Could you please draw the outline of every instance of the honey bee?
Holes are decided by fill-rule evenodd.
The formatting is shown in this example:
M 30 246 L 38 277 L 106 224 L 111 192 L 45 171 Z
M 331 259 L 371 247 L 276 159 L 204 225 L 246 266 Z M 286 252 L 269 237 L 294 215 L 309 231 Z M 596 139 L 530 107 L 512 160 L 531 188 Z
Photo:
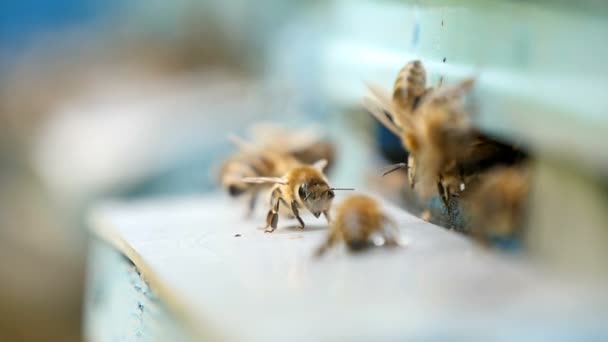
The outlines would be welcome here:
M 365 195 L 358 194 L 347 197 L 339 206 L 336 211 L 335 219 L 331 222 L 329 234 L 327 239 L 316 251 L 316 256 L 321 256 L 330 248 L 340 241 L 344 241 L 349 250 L 356 251 L 363 249 L 371 245 L 372 239 L 374 235 L 379 235 L 383 238 L 385 246 L 398 246 L 399 234 L 396 224 L 383 211 L 380 204 L 372 198 Z
M 407 114 L 405 115 L 413 115 L 414 112 L 421 100 L 431 89 L 426 87 L 426 71 L 423 65 L 419 60 L 408 62 L 399 72 L 397 78 L 394 84 L 392 98 L 392 106 L 395 108 L 399 108 Z M 403 125 L 403 122 L 398 122 L 398 125 Z
M 497 165 L 513 165 L 526 158 L 522 152 L 510 145 L 501 143 L 482 134 L 472 126 L 469 113 L 464 110 L 464 97 L 474 85 L 474 79 L 467 79 L 454 85 L 426 89 L 422 93 L 423 83 L 420 78 L 410 77 L 411 82 L 405 86 L 417 91 L 398 91 L 397 85 L 405 83 L 398 81 L 404 77 L 400 75 L 395 85 L 392 100 L 383 89 L 370 85 L 373 98 L 366 98 L 364 104 L 370 113 L 391 131 L 400 137 L 404 146 L 409 151 L 408 162 L 391 166 L 384 174 L 389 173 L 400 168 L 407 168 L 410 184 L 422 199 L 427 199 L 434 194 L 438 194 L 446 208 L 450 221 L 452 221 L 452 202 L 467 188 L 467 184 L 481 172 Z M 412 70 L 406 66 L 403 70 Z
M 389 173 L 400 168 L 407 167 L 410 186 L 423 198 L 428 198 L 434 193 L 438 193 L 450 215 L 450 199 L 453 195 L 458 196 L 458 192 L 464 190 L 464 184 L 458 163 L 454 160 L 453 156 L 461 151 L 462 145 L 466 146 L 470 137 L 470 127 L 466 115 L 461 114 L 460 105 L 461 96 L 473 85 L 473 80 L 469 79 L 455 86 L 445 87 L 439 89 L 425 88 L 424 92 L 420 92 L 421 84 L 410 86 L 418 89 L 418 93 L 399 91 L 395 89 L 391 103 L 379 88 L 370 88 L 376 99 L 365 103 L 370 113 L 389 129 L 400 137 L 404 146 L 409 151 L 408 162 L 394 165 L 383 174 Z M 413 97 L 414 99 L 397 99 L 400 95 Z M 404 108 L 403 103 L 412 105 Z M 415 98 L 415 94 L 423 94 Z
M 410 153 L 416 162 L 417 179 L 420 184 L 417 191 L 425 198 L 430 197 L 436 189 L 446 205 L 452 195 L 464 190 L 464 176 L 459 163 L 463 156 L 467 155 L 473 144 L 474 137 L 468 115 L 462 111 L 460 101 L 462 96 L 473 84 L 473 80 L 467 80 L 454 86 L 441 88 L 429 94 L 420 105 L 417 116 L 410 124 L 410 129 L 404 133 L 405 144 L 410 148 Z
M 246 194 L 250 194 L 247 216 L 251 215 L 255 208 L 260 191 L 271 187 L 267 184 L 257 184 L 244 182 L 242 178 L 249 177 L 280 177 L 288 171 L 303 164 L 289 154 L 269 148 L 259 148 L 235 136 L 230 136 L 231 139 L 241 150 L 235 154 L 223 163 L 219 173 L 221 186 L 233 197 L 238 197 Z
M 249 128 L 253 141 L 262 148 L 273 148 L 289 154 L 304 164 L 312 164 L 317 161 L 323 159 L 327 160 L 326 173 L 331 169 L 335 161 L 336 155 L 336 150 L 334 145 L 330 140 L 325 137 L 322 127 L 312 125 L 295 130 L 286 128 L 273 123 L 259 123 Z
M 422 99 L 431 92 L 432 88 L 426 88 L 426 71 L 423 65 L 420 61 L 416 60 L 407 63 L 399 72 L 393 88 L 392 98 L 389 98 L 382 89 L 369 85 L 371 92 L 376 98 L 380 107 L 375 106 L 373 101 L 368 101 L 364 103 L 371 113 L 386 127 L 396 135 L 401 138 L 405 148 L 409 151 L 404 135 L 404 130 L 412 125 L 413 117 Z M 414 156 L 410 152 L 407 163 L 401 163 L 393 165 L 384 175 L 401 168 L 408 168 L 408 179 L 412 190 L 416 182 L 416 164 Z
M 332 188 L 323 172 L 324 169 L 327 165 L 327 161 L 321 160 L 311 165 L 305 165 L 294 168 L 289 171 L 281 177 L 249 177 L 243 178 L 243 182 L 257 184 L 274 184 L 270 196 L 270 208 L 267 214 L 265 230 L 266 233 L 272 233 L 277 227 L 279 215 L 290 217 L 295 217 L 298 221 L 302 229 L 306 226 L 300 215 L 300 209 L 305 209 L 312 213 L 317 219 L 322 213 L 328 222 L 330 222 L 329 210 L 331 206 L 332 201 L 335 196 L 334 190 L 349 190 L 351 189 Z
M 260 123 L 249 127 L 250 142 L 231 134 L 228 138 L 240 149 L 222 164 L 219 174 L 220 185 L 233 197 L 239 197 L 245 195 L 250 195 L 247 216 L 253 213 L 260 192 L 271 187 L 269 184 L 256 184 L 246 183 L 241 180 L 245 177 L 280 177 L 291 169 L 303 165 L 311 164 L 320 159 L 328 160 L 328 164 L 324 170 L 328 170 L 335 159 L 335 146 L 322 133 L 322 128 L 309 126 L 299 130 L 290 130 L 272 123 Z
M 525 166 L 516 166 L 514 167 L 500 167 L 494 168 L 485 173 L 471 190 L 470 194 L 466 197 L 465 206 L 472 222 L 471 233 L 479 240 L 483 242 L 493 238 L 509 238 L 516 237 L 521 233 L 529 190 L 529 172 Z
M 526 158 L 525 154 L 514 146 L 500 142 L 483 134 L 477 129 L 473 127 L 470 116 L 463 108 L 462 100 L 464 93 L 472 87 L 474 81 L 469 79 L 455 85 L 436 90 L 428 96 L 420 106 L 418 116 L 414 123 L 413 133 L 409 138 L 413 141 L 408 145 L 418 147 L 414 152 L 418 166 L 420 187 L 419 192 L 422 196 L 427 198 L 432 195 L 435 184 L 449 216 L 452 215 L 452 200 L 460 198 L 463 192 L 487 170 L 500 165 L 507 166 L 518 164 Z

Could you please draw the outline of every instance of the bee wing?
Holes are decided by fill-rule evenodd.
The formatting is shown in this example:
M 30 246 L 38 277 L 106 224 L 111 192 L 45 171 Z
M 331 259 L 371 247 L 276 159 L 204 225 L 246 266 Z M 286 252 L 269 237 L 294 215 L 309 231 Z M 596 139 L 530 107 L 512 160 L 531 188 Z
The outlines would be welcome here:
M 453 85 L 439 87 L 432 91 L 430 97 L 429 95 L 429 100 L 433 101 L 432 100 L 441 98 L 451 100 L 457 99 L 461 97 L 473 87 L 475 83 L 475 78 L 468 78 L 458 83 Z
M 278 146 L 280 149 L 288 152 L 299 151 L 303 150 L 313 145 L 322 139 L 323 133 L 321 135 L 322 127 L 312 126 L 296 130 L 291 130 L 272 123 L 259 123 L 252 126 L 250 130 L 255 141 L 260 143 L 264 146 Z
M 411 118 L 407 115 L 405 115 L 392 105 L 391 97 L 382 87 L 367 83 L 367 86 L 371 95 L 364 98 L 363 105 L 376 119 L 397 136 L 401 136 L 405 129 L 412 126 Z
M 231 142 L 240 149 L 246 151 L 254 151 L 259 150 L 259 147 L 257 146 L 253 143 L 249 141 L 248 141 L 241 137 L 236 135 L 237 134 L 229 133 L 227 137 L 230 142 Z
M 323 171 L 328 164 L 328 161 L 325 159 L 321 159 L 317 161 L 312 165 L 312 166 L 317 169 L 321 171 Z
M 246 183 L 263 184 L 280 184 L 284 185 L 287 184 L 287 180 L 285 178 L 279 177 L 245 177 L 241 180 Z
M 388 111 L 384 109 L 375 101 L 369 97 L 365 97 L 362 103 L 364 108 L 385 127 L 390 131 L 397 136 L 401 136 L 402 133 L 400 128 L 391 121 L 388 117 L 390 115 Z

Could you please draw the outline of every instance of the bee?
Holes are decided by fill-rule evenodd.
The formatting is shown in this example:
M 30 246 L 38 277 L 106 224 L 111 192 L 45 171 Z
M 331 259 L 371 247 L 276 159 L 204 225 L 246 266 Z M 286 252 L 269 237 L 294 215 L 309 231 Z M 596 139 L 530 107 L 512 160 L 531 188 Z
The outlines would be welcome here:
M 370 86 L 373 98 L 366 98 L 364 104 L 373 116 L 401 139 L 404 146 L 409 151 L 408 162 L 392 165 L 384 174 L 406 167 L 411 187 L 424 199 L 428 199 L 434 194 L 438 194 L 446 208 L 449 219 L 452 223 L 452 209 L 453 203 L 467 187 L 468 183 L 480 173 L 496 165 L 513 165 L 524 159 L 525 155 L 513 146 L 499 142 L 481 133 L 473 127 L 469 113 L 464 108 L 464 97 L 474 85 L 474 79 L 466 79 L 456 84 L 435 88 L 428 88 L 422 93 L 420 79 L 415 79 L 418 85 L 418 93 L 399 91 L 395 88 L 392 100 L 381 88 Z M 403 83 L 397 81 L 396 86 Z
M 411 121 L 422 99 L 431 92 L 432 88 L 426 88 L 426 71 L 423 65 L 418 59 L 407 63 L 399 72 L 393 88 L 392 98 L 388 98 L 383 90 L 370 85 L 370 89 L 377 99 L 380 100 L 381 110 L 373 108 L 369 110 L 382 124 L 395 134 L 401 138 L 405 148 L 410 151 L 403 136 L 404 127 L 411 125 Z M 412 190 L 416 182 L 416 164 L 414 156 L 410 152 L 407 163 L 401 163 L 393 165 L 385 174 L 389 173 L 398 169 L 407 167 L 408 171 L 408 179 Z M 375 107 L 369 101 L 367 106 Z
M 270 196 L 270 208 L 267 214 L 265 230 L 266 233 L 271 233 L 277 228 L 279 215 L 296 218 L 300 224 L 299 228 L 304 228 L 305 224 L 300 215 L 300 209 L 304 209 L 310 212 L 317 218 L 323 213 L 328 223 L 330 222 L 329 210 L 331 206 L 332 201 L 335 196 L 334 190 L 349 190 L 351 189 L 332 188 L 323 172 L 327 164 L 327 160 L 321 160 L 311 165 L 305 165 L 294 168 L 289 171 L 281 177 L 249 177 L 243 178 L 243 182 L 257 184 L 274 184 Z
M 454 160 L 453 155 L 461 153 L 460 147 L 467 145 L 470 134 L 470 127 L 467 116 L 461 113 L 460 101 L 465 92 L 473 86 L 473 80 L 469 79 L 454 86 L 439 88 L 441 89 L 425 88 L 424 92 L 412 93 L 405 95 L 403 91 L 394 91 L 393 98 L 390 103 L 383 91 L 377 88 L 369 88 L 377 100 L 369 100 L 364 103 L 368 110 L 373 115 L 390 130 L 401 138 L 403 145 L 409 151 L 408 162 L 394 165 L 384 173 L 384 175 L 401 168 L 407 168 L 410 185 L 422 198 L 427 198 L 438 192 L 450 214 L 450 199 L 453 195 L 457 196 L 458 192 L 464 190 L 464 184 L 458 163 Z M 406 97 L 411 96 L 414 100 L 404 99 L 400 101 L 395 97 L 401 95 Z M 412 103 L 412 105 L 404 108 L 403 103 Z M 417 97 L 413 94 L 423 93 Z
M 426 71 L 423 65 L 419 60 L 408 62 L 399 72 L 397 78 L 394 84 L 392 98 L 392 108 L 400 108 L 407 115 L 412 115 L 423 97 L 430 92 L 431 88 L 426 88 Z M 399 126 L 403 124 L 402 122 L 398 122 Z
M 437 191 L 447 211 L 449 217 L 452 213 L 452 200 L 460 198 L 469 185 L 476 181 L 483 173 L 491 168 L 501 165 L 506 166 L 518 164 L 526 158 L 525 154 L 513 145 L 505 144 L 482 133 L 473 126 L 469 113 L 464 110 L 462 100 L 465 94 L 473 85 L 473 79 L 468 79 L 455 85 L 436 90 L 426 98 L 420 106 L 418 115 L 414 123 L 413 134 L 408 138 L 413 140 L 410 145 L 417 147 L 414 154 L 418 163 L 420 189 L 419 193 L 425 198 L 431 197 L 435 183 Z
M 429 94 L 419 106 L 416 118 L 410 122 L 409 130 L 404 133 L 405 144 L 410 147 L 410 152 L 416 162 L 417 179 L 420 184 L 418 193 L 424 198 L 431 197 L 435 188 L 446 204 L 452 195 L 464 190 L 464 177 L 459 162 L 472 146 L 474 137 L 468 115 L 462 111 L 460 100 L 464 94 L 472 86 L 473 81 L 469 79 L 456 85 L 436 90 Z
M 255 209 L 259 193 L 271 187 L 267 184 L 257 184 L 244 182 L 242 178 L 249 177 L 280 177 L 288 171 L 302 165 L 296 158 L 289 154 L 269 148 L 260 148 L 235 136 L 229 136 L 233 143 L 240 147 L 240 151 L 235 154 L 225 161 L 222 166 L 219 173 L 220 183 L 230 196 L 237 197 L 248 194 L 250 196 L 248 205 L 247 216 L 251 215 Z
M 304 164 L 312 164 L 317 161 L 323 159 L 327 160 L 328 164 L 325 169 L 326 174 L 331 169 L 335 161 L 336 155 L 335 145 L 328 139 L 325 136 L 322 128 L 315 125 L 304 127 L 297 130 L 289 129 L 273 123 L 259 123 L 252 126 L 249 130 L 253 140 L 262 148 L 270 148 L 277 149 L 289 154 Z
M 385 246 L 397 246 L 399 233 L 396 224 L 384 213 L 380 204 L 372 198 L 366 195 L 356 194 L 348 197 L 340 204 L 336 211 L 335 219 L 331 222 L 329 234 L 327 239 L 316 251 L 316 256 L 321 256 L 330 248 L 340 241 L 344 241 L 349 250 L 354 251 L 358 251 L 370 246 L 374 235 L 379 235 L 383 238 Z
M 521 233 L 525 215 L 525 211 L 529 190 L 529 174 L 526 165 L 510 167 L 498 167 L 487 171 L 471 189 L 471 193 L 466 197 L 465 206 L 472 222 L 471 233 L 479 240 L 483 242 L 493 238 L 509 238 L 516 237 Z

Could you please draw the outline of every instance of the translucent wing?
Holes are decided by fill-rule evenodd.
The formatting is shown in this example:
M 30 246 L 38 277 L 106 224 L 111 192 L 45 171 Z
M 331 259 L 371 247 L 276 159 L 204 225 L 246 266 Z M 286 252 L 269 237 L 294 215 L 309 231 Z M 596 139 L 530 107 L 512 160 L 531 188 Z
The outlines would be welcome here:
M 321 171 L 323 171 L 327 165 L 328 163 L 326 159 L 321 159 L 317 161 L 313 164 L 313 167 Z
M 383 125 L 393 133 L 398 136 L 401 136 L 404 130 L 402 122 L 395 115 L 396 111 L 392 108 L 390 96 L 385 90 L 378 86 L 371 84 L 367 84 L 368 88 L 370 92 L 370 96 L 366 96 L 363 100 L 363 106 Z
M 251 135 L 256 142 L 263 146 L 273 146 L 287 152 L 300 151 L 308 148 L 323 139 L 323 128 L 315 125 L 302 128 L 295 130 L 286 128 L 273 123 L 264 122 L 253 125 L 250 129 Z
M 255 145 L 255 144 L 249 141 L 248 141 L 241 137 L 236 135 L 237 134 L 228 134 L 228 140 L 231 142 L 240 149 L 244 151 L 255 151 L 259 150 L 259 147 Z
M 283 184 L 283 185 L 287 184 L 287 180 L 283 178 L 279 177 L 245 177 L 241 180 L 246 183 L 263 184 Z

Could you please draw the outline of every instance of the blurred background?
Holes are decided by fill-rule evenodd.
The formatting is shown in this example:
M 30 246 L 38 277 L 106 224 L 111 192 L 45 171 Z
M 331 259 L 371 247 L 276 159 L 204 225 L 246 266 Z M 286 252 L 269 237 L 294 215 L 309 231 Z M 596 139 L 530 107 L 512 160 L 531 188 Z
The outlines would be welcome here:
M 317 6 L 316 2 L 249 1 L 140 1 L 59 0 L 55 1 L 5 1 L 0 4 L 0 125 L 0 249 L 0 341 L 54 340 L 61 341 L 80 340 L 87 246 L 85 216 L 88 205 L 99 198 L 201 193 L 210 190 L 215 182 L 215 168 L 222 157 L 233 148 L 226 139 L 227 132 L 241 132 L 253 121 L 279 119 L 292 127 L 307 122 L 326 120 L 328 113 L 322 102 L 316 101 L 318 80 L 316 60 L 320 28 L 297 26 L 306 11 Z
M 133 1 L 98 0 L 10 1 L 0 2 L 0 266 L 0 341 L 81 340 L 81 314 L 87 245 L 85 221 L 87 207 L 99 198 L 197 194 L 213 190 L 218 160 L 233 149 L 226 139 L 227 132 L 243 133 L 255 121 L 278 121 L 291 128 L 317 123 L 338 143 L 339 159 L 333 177 L 337 183 L 375 189 L 405 204 L 413 202 L 405 194 L 391 190 L 405 184 L 402 176 L 379 183 L 371 177 L 386 160 L 401 161 L 405 155 L 398 140 L 382 129 L 359 107 L 367 79 L 390 87 L 399 68 L 407 61 L 419 57 L 427 64 L 431 83 L 479 74 L 478 125 L 488 132 L 519 142 L 539 156 L 533 170 L 538 180 L 533 197 L 536 208 L 530 219 L 537 228 L 529 237 L 530 252 L 569 270 L 589 270 L 590 274 L 604 273 L 607 253 L 606 178 L 608 163 L 605 134 L 608 130 L 608 82 L 607 7 L 603 1 L 470 1 L 329 1 L 245 1 L 161 0 Z

